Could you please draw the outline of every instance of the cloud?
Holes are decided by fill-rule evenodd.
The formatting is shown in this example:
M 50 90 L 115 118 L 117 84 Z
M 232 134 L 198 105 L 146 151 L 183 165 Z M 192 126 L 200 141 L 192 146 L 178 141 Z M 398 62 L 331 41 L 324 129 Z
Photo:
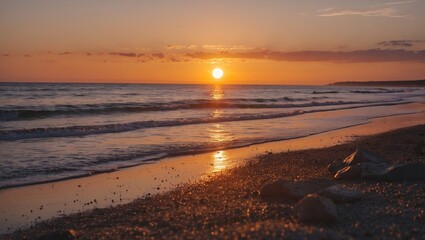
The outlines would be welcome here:
M 376 44 L 379 45 L 389 47 L 412 47 L 417 43 L 425 43 L 425 40 L 394 40 L 390 41 L 383 41 Z
M 174 56 L 170 56 L 169 59 L 170 62 L 183 62 L 181 61 L 183 60 L 178 57 Z
M 186 57 L 204 60 L 223 59 L 253 59 L 262 60 L 285 61 L 312 61 L 345 62 L 388 62 L 411 61 L 418 61 L 425 62 L 425 50 L 419 51 L 408 51 L 400 49 L 394 50 L 372 49 L 367 50 L 345 51 L 308 51 L 286 52 L 272 51 L 268 50 L 249 52 L 242 52 L 236 53 L 226 52 L 212 53 L 204 52 L 186 53 Z
M 218 45 L 206 44 L 201 46 L 195 45 L 167 45 L 165 48 L 168 50 L 199 50 L 197 49 L 208 51 L 246 51 L 255 49 L 254 47 L 250 47 L 242 45 Z
M 153 57 L 161 59 L 162 59 L 166 56 L 162 53 L 155 53 L 150 55 L 152 55 L 152 57 Z
M 398 5 L 412 3 L 417 1 L 410 0 L 412 1 L 403 1 L 389 2 L 383 4 L 385 5 Z
M 328 8 L 316 10 L 319 12 L 327 12 L 331 11 L 335 9 L 334 7 L 330 7 Z
M 394 8 L 388 7 L 384 8 L 372 10 L 350 10 L 352 9 L 335 11 L 328 10 L 330 11 L 323 11 L 327 13 L 323 13 L 318 15 L 318 16 L 323 17 L 330 17 L 343 16 L 352 15 L 356 16 L 373 17 L 382 17 L 401 18 L 405 18 L 410 17 L 410 15 L 400 14 L 398 10 Z
M 385 62 L 398 62 L 413 61 L 425 63 L 425 49 L 418 45 L 408 50 L 400 47 L 411 47 L 416 43 L 425 43 L 425 40 L 394 40 L 392 41 L 385 41 L 377 43 L 377 45 L 386 47 L 386 49 L 379 48 L 362 50 L 344 51 L 343 48 L 333 51 L 278 51 L 267 49 L 239 47 L 232 46 L 224 48 L 213 45 L 202 46 L 199 51 L 186 49 L 185 51 L 179 50 L 175 51 L 167 50 L 163 52 L 157 52 L 153 53 L 149 52 L 115 52 L 103 53 L 83 52 L 79 53 L 71 52 L 66 52 L 56 53 L 60 55 L 81 54 L 82 56 L 93 57 L 99 57 L 107 55 L 114 57 L 124 57 L 139 62 L 189 62 L 187 61 L 198 62 L 235 61 L 257 60 L 266 61 L 307 62 L 325 62 L 348 63 Z M 228 49 L 223 51 L 215 51 L 218 49 Z
M 185 50 L 190 49 L 188 50 L 195 49 L 199 48 L 199 46 L 195 45 L 174 45 L 170 44 L 166 46 L 166 49 L 171 50 Z
M 255 49 L 255 48 L 242 45 L 203 45 L 202 48 L 208 51 L 249 51 Z
M 115 56 L 131 57 L 137 57 L 138 55 L 138 54 L 131 52 L 113 52 L 108 54 Z

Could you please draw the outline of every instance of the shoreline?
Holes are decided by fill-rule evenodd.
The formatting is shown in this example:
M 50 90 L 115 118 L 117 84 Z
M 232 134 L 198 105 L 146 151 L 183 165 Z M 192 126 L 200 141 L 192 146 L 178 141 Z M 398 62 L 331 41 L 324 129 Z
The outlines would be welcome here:
M 36 238 L 42 236 L 50 236 L 66 230 L 73 229 L 84 238 L 93 239 L 106 238 L 110 239 L 125 238 L 276 238 L 284 236 L 289 239 L 307 238 L 312 239 L 327 238 L 332 239 L 367 238 L 416 238 L 420 239 L 425 236 L 425 230 L 421 227 L 425 221 L 425 213 L 422 207 L 425 202 L 423 198 L 424 182 L 419 180 L 415 181 L 383 182 L 371 180 L 343 180 L 337 182 L 361 191 L 365 194 L 359 202 L 336 205 L 340 216 L 338 223 L 304 223 L 293 217 L 291 207 L 295 202 L 269 202 L 259 199 L 258 192 L 261 187 L 280 178 L 290 180 L 316 178 L 328 178 L 332 176 L 326 169 L 327 164 L 334 160 L 344 158 L 361 145 L 382 155 L 392 163 L 418 161 L 424 162 L 425 144 L 424 140 L 425 126 L 424 124 L 374 135 L 359 137 L 347 143 L 306 150 L 301 145 L 297 151 L 287 151 L 276 153 L 265 152 L 243 165 L 202 179 L 191 184 L 182 185 L 169 192 L 153 195 L 122 205 L 75 214 L 41 223 L 30 229 L 4 236 L 5 239 L 24 238 Z M 323 140 L 327 143 L 342 141 L 341 134 L 328 134 L 327 138 L 314 136 L 315 141 Z M 389 119 L 377 122 L 378 126 L 386 123 Z
M 337 128 L 320 132 L 314 133 L 307 135 L 274 140 L 268 140 L 260 142 L 252 143 L 245 145 L 233 147 L 223 148 L 210 149 L 202 151 L 195 151 L 161 157 L 153 158 L 149 158 L 148 161 L 133 165 L 126 166 L 115 169 L 101 171 L 97 171 L 94 173 L 79 175 L 63 178 L 43 181 L 31 183 L 26 183 L 22 184 L 1 186 L 0 191 L 10 189 L 30 186 L 46 184 L 59 182 L 71 180 L 76 179 L 85 178 L 101 174 L 111 173 L 119 171 L 124 171 L 129 168 L 133 168 L 142 166 L 148 164 L 154 164 L 158 161 L 175 158 L 182 157 L 193 156 L 203 154 L 209 154 L 213 153 L 217 151 L 225 151 L 239 149 L 247 148 L 258 145 L 268 144 L 272 143 L 299 139 L 322 134 L 354 127 L 365 125 L 371 122 L 363 122 L 365 123 L 360 123 Z M 369 119 L 375 119 L 416 114 L 421 114 L 421 112 L 413 112 L 411 113 L 404 113 L 384 116 L 374 117 Z
M 256 156 L 271 152 L 282 152 L 306 149 L 327 147 L 353 140 L 354 136 L 376 134 L 403 127 L 421 124 L 425 118 L 425 112 L 407 115 L 400 115 L 373 119 L 368 123 L 360 125 L 294 139 L 257 144 L 241 148 L 184 156 L 169 158 L 150 164 L 141 165 L 120 170 L 114 172 L 97 174 L 87 177 L 49 183 L 39 184 L 0 190 L 0 211 L 7 221 L 1 220 L 6 223 L 0 232 L 4 233 L 42 221 L 47 219 L 85 211 L 97 208 L 106 208 L 131 202 L 138 198 L 163 193 L 184 184 L 199 180 L 206 179 L 219 173 L 223 170 L 230 169 L 244 164 Z
M 347 128 L 353 127 L 370 123 L 371 122 L 363 122 L 328 130 L 326 130 L 305 135 L 278 139 L 273 139 L 262 141 L 245 144 L 239 146 L 221 147 L 210 149 L 177 153 L 161 156 L 151 156 L 138 163 L 120 167 L 118 168 L 102 170 L 99 171 L 95 170 L 94 171 L 78 175 L 66 177 L 51 179 L 28 183 L 5 185 L 0 187 L 0 191 L 6 189 L 35 185 L 52 183 L 93 176 L 99 174 L 109 173 L 126 169 L 154 163 L 161 160 L 183 156 L 203 154 L 221 150 L 228 150 L 248 147 L 261 144 L 265 144 L 275 142 L 284 141 L 316 135 Z M 424 113 L 425 109 L 419 111 L 415 108 L 425 103 L 405 102 L 391 102 L 387 103 L 372 104 L 367 106 L 354 106 L 345 108 L 331 109 L 327 109 L 315 111 L 307 111 L 294 115 L 317 114 L 329 112 L 335 112 L 360 108 L 379 107 L 383 106 L 404 105 L 412 108 L 412 112 L 391 114 L 367 118 L 364 120 L 370 120 L 388 117 L 408 115 Z M 276 117 L 280 119 L 285 117 Z M 78 137 L 77 135 L 72 137 Z M 295 116 L 293 115 L 288 117 Z

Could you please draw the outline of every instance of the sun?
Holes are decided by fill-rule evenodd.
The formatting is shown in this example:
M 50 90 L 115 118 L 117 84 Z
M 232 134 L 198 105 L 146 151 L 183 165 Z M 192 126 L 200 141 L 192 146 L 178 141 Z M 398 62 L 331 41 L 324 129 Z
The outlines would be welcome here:
M 215 68 L 212 72 L 212 76 L 217 80 L 221 79 L 223 77 L 224 73 L 222 69 L 220 68 Z

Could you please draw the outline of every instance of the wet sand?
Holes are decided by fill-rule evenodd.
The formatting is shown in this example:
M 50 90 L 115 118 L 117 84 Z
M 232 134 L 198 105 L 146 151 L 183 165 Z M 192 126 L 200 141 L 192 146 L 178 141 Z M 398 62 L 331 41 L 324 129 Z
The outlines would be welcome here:
M 331 177 L 325 167 L 333 160 L 343 158 L 360 146 L 380 153 L 392 161 L 424 161 L 425 127 L 421 126 L 371 137 L 359 138 L 355 136 L 384 132 L 405 125 L 416 125 L 425 119 L 422 113 L 376 119 L 371 123 L 303 138 L 257 145 L 249 147 L 193 156 L 174 158 L 157 163 L 81 179 L 2 190 L 1 197 L 3 223 L 10 221 L 5 214 L 23 208 L 27 215 L 40 216 L 55 209 L 67 208 L 70 203 L 76 204 L 67 209 L 82 205 L 94 210 L 63 217 L 52 221 L 42 223 L 31 229 L 7 237 L 18 238 L 26 236 L 31 238 L 60 230 L 74 229 L 85 238 L 122 238 L 145 237 L 166 238 L 174 237 L 183 238 L 199 238 L 244 236 L 261 237 L 283 235 L 297 238 L 301 236 L 338 236 L 342 234 L 358 238 L 379 237 L 417 237 L 422 239 L 425 235 L 421 227 L 425 222 L 424 182 L 378 182 L 350 181 L 344 182 L 347 186 L 362 190 L 366 194 L 363 200 L 357 203 L 348 205 L 338 205 L 338 212 L 343 214 L 339 223 L 330 225 L 307 225 L 299 223 L 292 215 L 290 210 L 292 202 L 278 204 L 261 201 L 258 196 L 258 192 L 264 184 L 280 178 L 291 179 L 304 179 L 316 177 Z M 146 197 L 128 204 L 102 209 L 97 208 L 109 206 L 113 201 L 131 202 L 136 194 Z M 353 139 L 357 139 L 350 143 L 322 149 L 295 151 L 301 149 L 333 146 Z M 169 192 L 157 194 L 183 183 L 190 183 L 191 180 L 202 179 L 190 184 L 184 184 Z M 150 178 L 152 182 L 141 181 Z M 186 181 L 172 181 L 173 178 Z M 100 199 L 102 195 L 109 198 Z M 154 184 L 147 188 L 147 184 Z

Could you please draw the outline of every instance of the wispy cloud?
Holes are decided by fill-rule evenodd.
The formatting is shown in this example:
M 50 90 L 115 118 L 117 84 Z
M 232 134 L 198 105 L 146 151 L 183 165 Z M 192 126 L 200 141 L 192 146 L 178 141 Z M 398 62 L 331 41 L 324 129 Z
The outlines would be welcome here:
M 412 1 L 401 1 L 389 2 L 383 4 L 385 5 L 398 5 L 412 3 L 417 1 L 410 0 Z
M 387 8 L 383 8 L 371 10 L 350 10 L 352 9 L 344 10 L 338 10 L 332 11 L 334 10 L 323 11 L 322 9 L 322 12 L 326 12 L 318 15 L 318 16 L 323 17 L 332 17 L 341 16 L 354 15 L 368 17 L 381 17 L 402 18 L 406 18 L 411 16 L 406 14 L 401 14 L 398 9 L 390 7 L 385 7 Z
M 425 50 L 417 51 L 410 51 L 398 49 L 398 50 L 369 49 L 367 50 L 345 51 L 307 51 L 287 52 L 273 51 L 267 50 L 248 52 L 233 52 L 235 53 L 227 52 L 220 52 L 216 53 L 202 52 L 187 53 L 186 56 L 192 58 L 205 60 L 218 59 L 254 59 L 261 60 L 284 61 L 296 61 L 303 62 L 301 61 L 332 62 L 390 62 L 413 61 L 425 62 Z
M 152 57 L 158 58 L 161 59 L 162 59 L 166 56 L 162 53 L 156 53 L 152 54 Z
M 170 44 L 166 46 L 166 49 L 171 50 L 179 50 L 196 49 L 200 47 L 196 45 L 174 45 Z
M 378 42 L 377 45 L 389 47 L 412 47 L 416 44 L 421 43 L 425 43 L 425 40 L 394 40 L 390 41 L 386 41 Z
M 330 8 L 326 8 L 317 10 L 319 12 L 327 12 L 331 11 L 335 9 L 334 7 L 328 7 Z
M 243 45 L 218 45 L 207 44 L 203 45 L 167 45 L 165 48 L 168 50 L 196 50 L 215 51 L 247 51 L 255 49 L 254 47 L 251 47 Z
M 62 58 L 76 56 L 89 58 L 104 62 L 112 62 L 133 61 L 142 63 L 153 62 L 169 63 L 174 62 L 205 62 L 209 63 L 218 61 L 222 62 L 255 60 L 264 61 L 301 62 L 324 62 L 347 63 L 382 62 L 402 62 L 411 61 L 425 63 L 425 48 L 420 48 L 425 42 L 425 40 L 393 40 L 376 43 L 379 46 L 389 47 L 385 49 L 372 49 L 348 51 L 294 51 L 290 52 L 286 51 L 277 51 L 269 49 L 251 48 L 240 46 L 226 46 L 207 45 L 192 49 L 184 47 L 172 48 L 165 48 L 161 51 L 152 52 L 148 51 L 144 52 L 137 51 L 115 52 L 57 52 L 49 52 L 34 56 L 39 57 L 46 55 L 53 56 L 53 55 L 62 56 Z M 417 49 L 399 49 L 406 47 L 414 47 Z M 10 56 L 5 53 L 2 57 Z M 19 55 L 22 57 L 31 55 Z
M 137 57 L 137 54 L 135 53 L 130 53 L 132 52 L 127 53 L 115 52 L 111 52 L 113 53 L 108 53 L 113 56 L 117 56 L 132 57 Z

